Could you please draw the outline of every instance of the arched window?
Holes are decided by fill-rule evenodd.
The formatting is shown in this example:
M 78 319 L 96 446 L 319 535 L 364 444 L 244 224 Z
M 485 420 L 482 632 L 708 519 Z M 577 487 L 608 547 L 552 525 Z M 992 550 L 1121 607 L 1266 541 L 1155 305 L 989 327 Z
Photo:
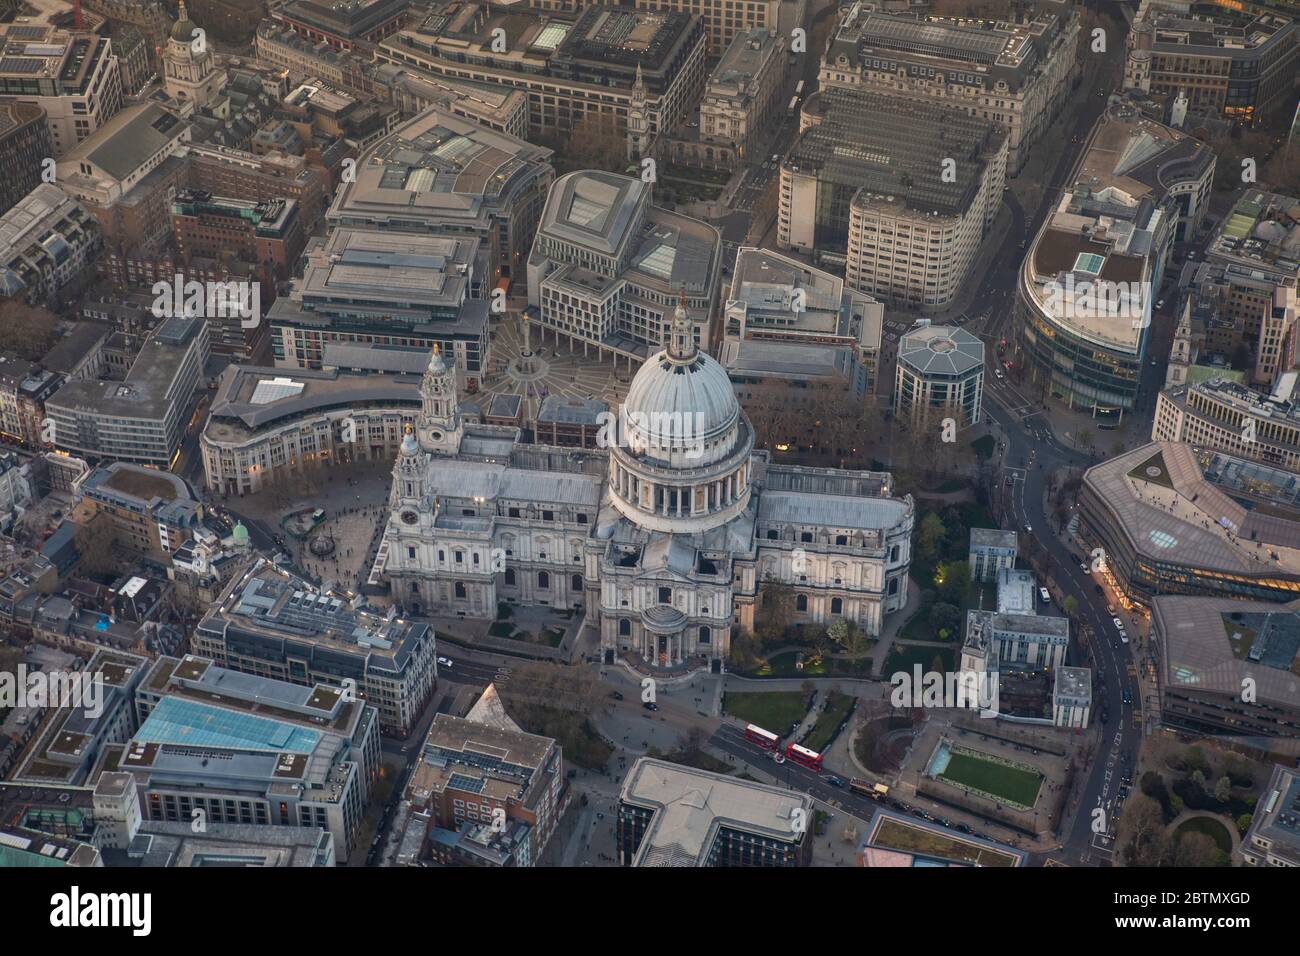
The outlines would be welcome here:
M 843 610 L 843 600 L 837 597 L 832 599 L 831 606 L 831 612 L 834 614 L 842 614 Z
M 619 620 L 618 625 L 618 630 L 619 636 L 630 636 L 631 630 L 631 623 L 629 619 L 624 618 Z
M 890 563 L 896 563 L 899 559 L 899 546 L 896 545 L 891 548 L 890 555 Z
M 800 612 L 806 612 L 808 609 L 808 597 L 804 594 L 798 594 L 796 601 L 796 609 Z
M 888 592 L 891 596 L 898 593 L 898 578 L 890 579 L 889 585 Z
M 504 573 L 504 583 L 509 586 L 513 586 L 516 585 L 516 576 L 514 568 L 507 568 Z
M 711 644 L 711 629 L 707 626 L 702 626 L 699 630 L 699 634 L 698 643 L 703 645 L 707 644 Z
M 542 590 L 549 590 L 549 574 L 545 570 L 538 573 L 537 582 L 538 588 Z

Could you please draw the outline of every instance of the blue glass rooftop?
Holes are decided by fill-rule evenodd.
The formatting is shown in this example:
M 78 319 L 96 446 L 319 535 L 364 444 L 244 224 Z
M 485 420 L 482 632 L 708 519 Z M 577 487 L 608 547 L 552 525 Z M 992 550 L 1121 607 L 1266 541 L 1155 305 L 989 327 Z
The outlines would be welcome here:
M 163 697 L 133 739 L 147 743 L 151 743 L 310 754 L 320 740 L 320 732 L 277 720 L 229 710 L 200 702 L 177 697 Z

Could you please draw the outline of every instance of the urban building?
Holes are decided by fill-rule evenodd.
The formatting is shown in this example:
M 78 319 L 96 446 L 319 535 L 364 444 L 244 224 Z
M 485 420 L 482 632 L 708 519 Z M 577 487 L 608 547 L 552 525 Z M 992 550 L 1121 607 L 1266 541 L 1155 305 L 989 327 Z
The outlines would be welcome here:
M 595 4 L 572 11 L 544 11 L 461 0 L 436 0 L 410 26 L 380 43 L 375 54 L 380 61 L 409 66 L 438 76 L 470 80 L 523 91 L 529 95 L 529 138 L 564 136 L 582 120 L 597 129 L 626 137 L 626 156 L 632 161 L 652 153 L 655 139 L 687 119 L 694 110 L 704 88 L 708 37 L 699 19 L 681 12 L 652 12 Z M 495 30 L 505 31 L 506 51 L 492 50 Z
M 94 845 L 20 826 L 0 825 L 0 868 L 45 867 L 104 867 L 100 852 Z
M 740 779 L 643 756 L 630 767 L 620 792 L 616 833 L 618 861 L 624 866 L 649 867 L 795 867 L 811 865 L 815 807 L 811 798 L 798 791 Z
M 54 156 L 44 110 L 36 104 L 6 97 L 0 100 L 0 168 L 7 170 L 8 174 L 0 185 L 0 215 L 6 213 L 41 183 L 44 160 Z
M 42 365 L 69 380 L 97 378 L 107 372 L 103 351 L 112 333 L 112 327 L 104 323 L 92 321 L 78 321 L 56 341 L 42 359 Z
M 1219 377 L 1162 391 L 1158 396 L 1151 434 L 1152 441 L 1182 442 L 1300 473 L 1300 397 L 1297 393 L 1300 375 L 1293 371 L 1280 376 L 1276 390 L 1266 396 L 1230 379 Z
M 408 15 L 411 0 L 361 0 L 357 2 L 331 2 L 327 0 L 289 0 L 271 10 L 272 17 L 315 44 L 323 42 L 338 50 L 353 50 L 360 44 L 364 46 L 376 44 L 400 28 Z
M 1081 537 L 1091 546 L 1105 549 L 1105 574 L 1127 601 L 1146 604 L 1158 594 L 1214 595 L 1284 602 L 1300 594 L 1300 511 L 1295 500 L 1296 475 L 1276 468 L 1180 443 L 1152 442 L 1095 466 L 1084 473 L 1079 503 Z
M 1152 316 L 1175 241 L 1193 235 L 1209 200 L 1215 161 L 1211 149 L 1189 135 L 1146 118 L 1128 106 L 1112 106 L 1088 135 L 1078 166 L 1027 251 L 1018 277 L 1016 306 L 1020 319 L 1014 354 L 1029 369 L 1033 391 L 1091 411 L 1094 417 L 1112 425 L 1135 407 Z
M 602 452 L 584 455 L 568 449 L 522 444 L 517 430 L 464 423 L 456 398 L 454 373 L 435 352 L 421 387 L 423 406 L 415 428 L 404 440 L 394 471 L 389 519 L 370 580 L 387 580 L 396 601 L 413 612 L 495 617 L 499 600 L 580 611 L 599 629 L 605 658 L 628 652 L 654 668 L 699 661 L 720 672 L 735 628 L 751 629 L 768 580 L 792 586 L 796 618 L 820 625 L 842 615 L 877 635 L 885 615 L 906 605 L 913 500 L 893 497 L 888 473 L 773 465 L 754 447 L 754 435 L 722 366 L 696 347 L 686 309 L 679 304 L 668 348 L 651 356 L 637 373 Z
M 1151 643 L 1157 655 L 1156 674 L 1161 723 L 1175 731 L 1225 739 L 1229 745 L 1261 751 L 1294 754 L 1300 719 L 1300 708 L 1294 692 L 1296 653 L 1300 646 L 1300 602 L 1276 603 L 1234 600 L 1227 595 L 1197 597 L 1163 595 L 1151 599 Z M 1243 687 L 1253 686 L 1253 700 L 1244 700 Z M 1260 808 L 1268 804 L 1266 795 L 1259 802 Z
M 293 281 L 289 294 L 278 298 L 268 313 L 275 366 L 282 368 L 323 368 L 327 348 L 344 347 L 355 364 L 372 360 L 386 365 L 392 349 L 420 349 L 425 356 L 436 345 L 471 383 L 480 379 L 487 367 L 489 342 L 488 253 L 481 238 L 473 234 L 430 235 L 345 227 L 333 229 L 326 240 L 313 240 L 307 251 L 302 277 Z M 366 371 L 383 371 L 382 365 L 366 366 Z M 377 346 L 365 351 L 354 346 Z
M 785 89 L 787 37 L 760 27 L 738 32 L 725 48 L 725 52 L 708 77 L 699 111 L 699 143 L 704 155 L 699 157 L 703 165 L 734 167 L 755 157 L 765 136 L 784 115 L 783 93 Z M 779 6 L 779 0 L 770 0 L 764 5 Z
M 942 421 L 951 417 L 958 428 L 981 423 L 984 364 L 984 345 L 976 336 L 957 326 L 933 326 L 926 320 L 922 320 L 899 338 L 893 408 L 896 419 L 908 421 L 912 427 L 942 431 Z
M 971 528 L 969 539 L 969 562 L 972 580 L 981 583 L 995 583 L 1002 571 L 1014 569 L 1018 554 L 1018 536 L 1016 531 L 980 528 Z
M 716 307 L 721 248 L 720 234 L 712 225 L 653 205 L 650 185 L 639 178 L 609 172 L 589 170 L 570 173 L 556 181 L 548 196 L 527 263 L 528 309 L 543 333 L 549 331 L 599 355 L 641 361 L 665 343 L 676 303 L 683 292 L 696 343 L 706 351 L 711 348 L 709 334 Z
M 947 106 L 904 99 L 872 90 L 831 88 L 814 95 L 805 108 L 802 131 L 782 163 L 776 239 L 780 248 L 818 254 L 824 262 L 844 262 L 846 284 L 881 300 L 926 309 L 941 309 L 951 302 L 966 281 L 977 252 L 1000 207 L 1007 168 L 1007 132 Z
M 73 489 L 77 504 L 74 514 L 81 525 L 99 521 L 111 528 L 114 545 L 125 553 L 164 565 L 170 562 L 172 553 L 188 541 L 202 523 L 202 506 L 182 477 L 152 468 L 117 461 L 92 469 L 77 479 Z
M 157 102 L 150 100 L 126 107 L 70 151 L 57 163 L 58 182 L 63 190 L 87 207 L 99 223 L 105 244 L 110 250 L 148 254 L 160 252 L 171 238 L 170 199 L 177 192 L 184 189 L 189 170 L 181 155 L 192 134 L 191 125 Z
M 820 360 L 824 368 L 829 353 L 839 374 L 845 375 L 852 393 L 859 395 L 875 393 L 885 306 L 870 295 L 848 288 L 842 278 L 771 250 L 745 246 L 738 249 L 731 284 L 724 304 L 723 339 L 742 344 L 733 350 L 739 367 L 771 361 L 801 365 Z M 775 346 L 798 346 L 806 348 L 754 352 L 753 347 L 759 344 Z
M 329 175 L 323 167 L 309 162 L 305 157 L 273 152 L 260 156 L 245 150 L 212 145 L 191 143 L 186 150 L 190 163 L 190 187 L 217 195 L 238 197 L 255 202 L 277 199 L 294 200 L 299 206 L 304 235 L 315 232 L 324 214 L 330 189 Z
M 1263 10 L 1253 5 L 1191 4 L 1174 0 L 1141 0 L 1128 34 L 1123 88 L 1161 95 L 1186 97 L 1191 113 L 1221 117 L 1243 124 L 1259 124 L 1292 105 L 1300 60 L 1300 45 L 1295 21 L 1281 13 Z
M 1086 729 L 1090 722 L 1093 695 L 1092 688 L 1092 670 L 1086 667 L 1059 666 L 1055 669 L 1052 700 L 1052 721 L 1054 726 L 1063 727 L 1079 730 Z
M 367 78 L 373 95 L 384 95 L 406 115 L 418 114 L 433 106 L 492 130 L 522 139 L 528 136 L 528 94 L 522 90 L 442 76 L 409 67 L 381 62 L 369 64 Z
M 634 0 L 638 9 L 650 11 L 676 11 L 690 14 L 699 18 L 708 37 L 708 53 L 710 58 L 722 57 L 738 36 L 756 31 L 790 38 L 793 28 L 806 26 L 807 0 Z M 561 9 L 564 5 L 553 0 L 541 0 L 533 5 L 551 9 Z
M 1041 139 L 1064 108 L 1075 73 L 1080 18 L 1069 3 L 1048 1 L 1037 5 L 1034 14 L 1011 14 L 1004 20 L 928 16 L 924 14 L 883 12 L 876 4 L 854 2 L 844 10 L 821 61 L 819 88 L 844 87 L 875 90 L 892 96 L 941 103 L 960 109 L 983 123 L 996 123 L 1007 131 L 1009 171 L 1014 174 L 1024 167 L 1034 144 Z M 952 155 L 941 152 L 924 154 L 927 159 Z
M 142 94 L 157 75 L 151 62 L 152 54 L 149 43 L 141 29 L 131 24 L 114 24 L 111 35 L 115 54 L 119 61 L 120 81 L 124 102 Z
M 989 672 L 1005 670 L 1054 671 L 1064 663 L 1069 644 L 1069 620 L 1064 617 L 1040 615 L 1030 609 L 1028 613 L 1007 613 L 984 610 L 968 610 L 964 643 L 961 648 L 960 672 Z
M 55 309 L 66 299 L 76 294 L 90 277 L 94 255 L 101 246 L 100 228 L 85 207 L 55 186 L 43 182 L 0 217 L 0 296 L 20 297 L 30 304 Z
M 328 831 L 345 862 L 355 850 L 365 810 L 380 769 L 378 712 L 335 684 L 294 682 L 227 669 L 202 656 L 158 657 L 135 691 L 138 728 L 123 749 L 116 768 L 133 776 L 143 819 L 190 824 L 197 817 L 205 823 L 313 827 Z
M 552 152 L 510 135 L 491 130 L 432 106 L 368 149 L 358 158 L 353 179 L 342 183 L 327 214 L 330 226 L 460 238 L 478 237 L 489 260 L 489 275 L 479 277 L 492 287 L 500 277 L 516 278 L 532 241 L 554 172 L 549 163 Z
M 1251 825 L 1243 837 L 1239 851 L 1246 866 L 1270 866 L 1293 867 L 1300 866 L 1300 773 L 1279 763 L 1274 765 L 1270 778 L 1263 790 L 1264 797 L 1256 803 Z
M 135 730 L 134 692 L 149 668 L 149 659 L 135 654 L 97 648 L 90 654 L 84 667 L 67 675 L 71 689 L 48 717 L 39 734 L 9 779 L 13 782 L 29 784 L 83 786 L 88 784 L 94 769 L 110 747 L 124 743 Z M 98 699 L 87 700 L 84 690 L 89 680 L 95 683 Z M 82 687 L 82 694 L 76 694 L 77 683 Z
M 231 365 L 223 371 L 200 442 L 207 489 L 225 495 L 256 493 L 271 484 L 291 482 L 305 472 L 363 460 L 394 460 L 407 424 L 413 421 L 420 407 L 418 376 L 299 370 L 288 376 L 278 369 Z
M 1206 246 L 1204 258 L 1197 266 L 1190 282 L 1198 302 L 1210 303 L 1226 323 L 1239 333 L 1239 338 L 1221 344 L 1207 335 L 1209 348 L 1232 354 L 1225 346 L 1243 343 L 1252 351 L 1253 367 L 1247 369 L 1251 383 L 1271 388 L 1277 375 L 1296 364 L 1294 333 L 1298 311 L 1297 282 L 1300 277 L 1300 199 L 1250 188 L 1240 197 Z
M 209 353 L 207 324 L 202 318 L 165 318 L 146 340 L 124 381 L 88 380 L 67 382 L 46 403 L 46 412 L 54 427 L 53 444 L 57 450 L 92 458 L 110 458 L 167 469 L 173 463 L 184 437 Z
M 1029 853 L 985 838 L 964 834 L 934 822 L 880 806 L 876 808 L 867 824 L 857 849 L 857 863 L 863 867 L 931 867 L 984 866 L 1021 867 L 1029 864 Z
M 58 373 L 10 354 L 0 354 L 0 436 L 33 449 L 44 448 L 51 444 L 51 438 L 45 425 L 45 403 L 63 385 L 64 377 Z
M 351 687 L 356 696 L 377 710 L 383 732 L 400 736 L 408 734 L 433 691 L 436 678 L 435 632 L 427 625 L 379 615 L 359 606 L 355 598 L 325 591 L 261 558 L 232 580 L 218 602 L 200 622 L 191 641 L 194 652 L 234 670 L 308 686 L 323 684 Z
M 189 190 L 177 194 L 172 204 L 172 224 L 176 246 L 182 261 L 188 262 L 195 257 L 219 260 L 233 259 L 255 265 L 255 274 L 262 284 L 262 304 L 268 304 L 274 296 L 277 284 L 291 276 L 298 262 L 305 240 L 298 204 L 295 200 L 282 198 L 256 201 L 217 196 L 205 191 Z
M 406 797 L 417 810 L 429 814 L 428 827 L 454 832 L 485 827 L 508 848 L 502 860 L 493 865 L 528 867 L 537 865 L 566 807 L 568 794 L 561 747 L 552 738 L 525 733 L 516 726 L 497 726 L 476 720 L 473 711 L 466 719 L 439 713 L 435 715 L 406 788 Z M 496 694 L 492 684 L 486 693 Z
M 0 450 L 0 525 L 8 525 L 19 511 L 32 502 L 36 494 L 31 466 L 13 452 Z
M 0 25 L 0 35 L 4 41 L 4 57 L 0 61 L 0 91 L 19 100 L 44 109 L 53 157 L 59 157 L 85 139 L 119 110 L 122 104 L 121 76 L 110 38 L 93 33 L 67 32 L 48 26 L 36 26 L 13 22 Z
M 535 441 L 541 444 L 588 449 L 598 449 L 602 426 L 608 421 L 609 407 L 605 402 L 592 398 L 585 399 L 548 394 L 541 402 L 532 425 Z
M 177 20 L 170 30 L 168 40 L 161 54 L 163 89 L 168 96 L 190 110 L 202 109 L 211 105 L 218 96 L 227 79 L 225 71 L 217 68 L 214 52 L 205 35 L 187 15 L 184 0 L 179 1 Z

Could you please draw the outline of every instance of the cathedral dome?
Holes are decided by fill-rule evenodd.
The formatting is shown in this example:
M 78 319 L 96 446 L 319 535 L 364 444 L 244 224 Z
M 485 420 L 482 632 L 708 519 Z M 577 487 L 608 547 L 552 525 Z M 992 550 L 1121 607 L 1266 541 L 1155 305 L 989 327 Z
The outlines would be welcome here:
M 632 439 L 641 438 L 651 448 L 677 448 L 685 445 L 714 442 L 735 428 L 741 412 L 733 386 L 724 368 L 710 356 L 699 352 L 688 362 L 673 361 L 666 351 L 652 355 L 634 377 L 623 406 L 624 423 Z
M 194 38 L 194 31 L 198 29 L 196 24 L 189 18 L 182 0 L 179 6 L 178 19 L 171 29 L 170 35 L 173 40 L 186 43 L 192 42 Z

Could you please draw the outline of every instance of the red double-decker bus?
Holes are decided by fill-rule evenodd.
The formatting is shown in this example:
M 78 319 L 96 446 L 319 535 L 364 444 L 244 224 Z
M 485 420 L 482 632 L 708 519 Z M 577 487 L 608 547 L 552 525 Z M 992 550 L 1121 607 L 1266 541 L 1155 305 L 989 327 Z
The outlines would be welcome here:
M 750 724 L 745 727 L 745 737 L 765 750 L 777 750 L 780 740 L 778 736 L 756 725 Z
M 823 758 L 821 754 L 792 742 L 786 746 L 786 754 L 787 758 L 818 773 L 821 772 Z

